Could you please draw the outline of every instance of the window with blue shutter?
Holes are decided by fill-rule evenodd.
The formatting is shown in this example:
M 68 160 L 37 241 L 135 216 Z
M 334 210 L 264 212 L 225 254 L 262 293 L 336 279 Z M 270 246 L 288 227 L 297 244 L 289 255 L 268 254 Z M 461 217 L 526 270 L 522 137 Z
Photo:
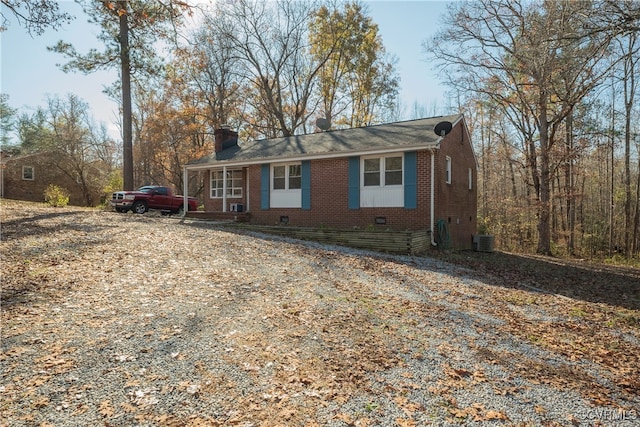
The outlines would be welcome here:
M 311 172 L 310 161 L 303 161 L 301 164 L 301 188 L 302 204 L 301 208 L 304 210 L 311 210 Z
M 360 157 L 350 157 L 348 161 L 348 209 L 360 209 Z
M 262 210 L 268 210 L 270 206 L 269 198 L 270 192 L 270 164 L 263 164 L 261 167 L 261 201 L 260 205 Z
M 404 205 L 405 209 L 417 209 L 417 156 L 416 152 L 406 152 L 404 156 Z

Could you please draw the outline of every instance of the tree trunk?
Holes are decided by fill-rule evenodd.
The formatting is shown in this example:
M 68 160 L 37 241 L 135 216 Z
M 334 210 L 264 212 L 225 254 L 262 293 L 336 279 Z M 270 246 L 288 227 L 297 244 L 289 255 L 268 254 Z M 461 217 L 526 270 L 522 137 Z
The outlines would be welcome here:
M 487 154 L 485 146 L 485 133 L 484 110 L 481 103 L 480 106 L 480 137 L 481 147 L 482 189 L 482 217 L 484 221 L 488 217 L 487 206 L 487 195 L 488 197 L 487 188 Z
M 631 227 L 632 223 L 631 216 L 631 200 L 632 196 L 631 187 L 631 176 L 630 161 L 631 153 L 630 146 L 631 134 L 630 130 L 631 126 L 631 109 L 629 104 L 627 107 L 625 122 L 625 137 L 624 172 L 625 203 L 624 207 L 625 215 L 624 248 L 626 257 L 630 257 L 631 253 L 631 244 L 630 240 L 631 236 Z
M 632 256 L 638 252 L 638 242 L 639 238 L 638 233 L 640 230 L 640 156 L 638 162 L 638 170 L 636 186 L 636 200 L 635 209 L 633 230 L 632 249 Z
M 615 203 L 614 195 L 615 175 L 615 131 L 615 91 L 612 81 L 612 88 L 611 123 L 611 135 L 610 140 L 611 144 L 610 151 L 610 180 L 609 203 L 610 203 L 609 210 L 609 247 L 608 252 L 609 256 L 613 256 L 614 246 L 614 220 L 613 222 Z
M 550 143 L 549 138 L 549 126 L 546 108 L 546 104 L 547 96 L 542 93 L 541 98 L 542 102 L 539 106 L 540 113 L 539 118 L 540 148 L 540 175 L 539 186 L 540 184 L 538 215 L 538 236 L 537 253 L 544 255 L 552 255 L 551 250 L 550 209 L 550 187 L 551 181 L 550 168 L 549 147 Z
M 566 150 L 567 148 L 566 170 L 565 174 L 567 217 L 569 235 L 568 238 L 568 251 L 570 255 L 574 255 L 575 251 L 575 222 L 576 218 L 575 209 L 573 165 L 574 161 L 573 138 L 573 112 L 570 112 L 566 120 Z
M 549 151 L 550 147 L 549 127 L 547 107 L 547 93 L 541 88 L 538 97 L 538 108 L 537 125 L 539 133 L 539 171 L 533 170 L 533 174 L 538 174 L 538 183 L 539 187 L 538 196 L 538 222 L 537 226 L 538 238 L 536 253 L 544 255 L 552 255 L 551 250 L 551 219 L 550 192 L 551 180 Z M 537 157 L 532 155 L 531 161 L 535 161 Z M 531 154 L 535 154 L 535 148 L 533 148 Z
M 631 175 L 630 161 L 631 155 L 631 118 L 633 110 L 635 93 L 635 73 L 637 60 L 634 59 L 634 46 L 636 43 L 636 36 L 632 34 L 629 38 L 628 52 L 625 56 L 624 65 L 624 83 L 625 123 L 625 134 L 624 173 L 625 201 L 625 230 L 624 239 L 626 256 L 631 258 L 632 252 L 632 246 L 631 236 L 635 234 L 635 222 L 632 234 L 631 204 L 632 206 Z
M 123 190 L 134 190 L 133 167 L 132 121 L 131 81 L 130 69 L 129 32 L 127 6 L 127 2 L 120 1 L 118 5 L 120 12 L 119 20 L 120 28 L 119 40 L 120 44 L 121 76 L 122 89 L 123 127 Z

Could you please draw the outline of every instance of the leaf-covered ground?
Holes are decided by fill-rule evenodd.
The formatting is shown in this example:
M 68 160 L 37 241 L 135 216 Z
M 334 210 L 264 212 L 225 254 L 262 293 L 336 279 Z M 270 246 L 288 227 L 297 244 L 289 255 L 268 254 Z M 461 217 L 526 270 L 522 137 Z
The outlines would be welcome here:
M 562 295 L 573 299 L 598 303 L 627 308 L 640 311 L 640 269 L 628 267 L 615 266 L 576 259 L 564 259 L 533 255 L 526 255 L 497 252 L 493 253 L 486 253 L 466 251 L 458 252 L 436 252 L 431 252 L 431 256 L 495 277 L 494 283 L 517 288 L 524 286 L 534 290 Z
M 244 232 L 236 233 L 215 225 L 148 214 L 142 216 L 76 208 L 59 209 L 3 200 L 1 206 L 2 304 L 2 336 L 0 360 L 0 422 L 2 426 L 64 425 L 251 426 L 587 425 L 637 425 L 640 415 L 640 320 L 638 271 L 508 254 L 455 253 L 426 257 L 392 256 Z

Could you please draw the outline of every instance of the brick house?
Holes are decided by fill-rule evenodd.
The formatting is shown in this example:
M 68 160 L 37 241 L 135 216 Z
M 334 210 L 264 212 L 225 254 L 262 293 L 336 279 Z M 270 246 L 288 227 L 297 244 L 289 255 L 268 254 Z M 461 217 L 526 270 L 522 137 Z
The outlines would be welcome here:
M 9 199 L 37 202 L 44 202 L 44 191 L 51 184 L 56 185 L 68 191 L 71 205 L 83 206 L 87 204 L 87 198 L 83 190 L 89 190 L 95 193 L 95 205 L 99 200 L 99 189 L 92 185 L 95 177 L 103 173 L 99 168 L 88 166 L 87 170 L 91 172 L 92 177 L 85 177 L 85 186 L 81 186 L 81 177 L 72 175 L 68 172 L 72 167 L 64 163 L 64 158 L 53 151 L 47 151 L 23 155 L 9 156 L 3 154 L 1 160 L 2 173 L 0 177 L 0 196 Z
M 430 230 L 434 246 L 439 242 L 454 248 L 471 248 L 473 235 L 477 227 L 476 161 L 463 115 L 452 115 L 356 128 L 240 143 L 236 132 L 225 128 L 216 131 L 215 153 L 188 163 L 185 167 L 185 178 L 190 172 L 204 172 L 204 207 L 212 218 L 237 217 L 241 212 L 253 224 L 266 225 L 287 224 L 291 226 L 370 229 L 375 228 L 402 230 Z M 437 126 L 440 136 L 433 132 Z

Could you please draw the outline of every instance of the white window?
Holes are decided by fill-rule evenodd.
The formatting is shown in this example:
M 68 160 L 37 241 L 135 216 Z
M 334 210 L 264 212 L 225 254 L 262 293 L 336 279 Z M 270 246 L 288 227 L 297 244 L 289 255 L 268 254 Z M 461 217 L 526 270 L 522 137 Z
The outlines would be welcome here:
M 391 157 L 385 157 L 365 158 L 363 161 L 363 186 L 367 187 L 378 186 L 382 187 L 387 186 L 402 185 L 403 169 L 403 156 L 393 156 Z
M 452 162 L 450 157 L 446 155 L 445 172 L 445 180 L 447 184 L 451 184 L 452 180 Z
M 385 167 L 385 176 L 384 185 L 388 186 L 395 185 L 403 185 L 403 157 L 388 157 L 384 159 Z
M 277 165 L 272 168 L 273 173 L 272 186 L 272 190 L 292 190 L 301 188 L 301 164 L 289 164 L 287 165 Z
M 373 158 L 371 159 L 364 159 L 363 178 L 363 186 L 380 186 L 381 181 L 380 170 L 380 158 Z
M 242 198 L 242 169 L 226 170 L 226 197 L 231 198 Z M 216 170 L 211 172 L 211 191 L 210 198 L 223 198 L 224 192 L 225 178 L 223 170 Z
M 271 179 L 270 206 L 274 208 L 278 207 L 285 208 L 301 208 L 302 203 L 301 188 L 301 163 L 292 163 L 288 164 L 276 164 L 271 166 Z
M 384 157 L 366 157 L 361 159 L 361 170 L 360 207 L 400 207 L 404 206 L 404 198 L 403 175 L 404 159 L 402 155 L 392 155 Z
M 32 166 L 23 166 L 22 169 L 22 179 L 25 180 L 29 180 L 33 181 L 35 178 L 35 174 L 34 167 Z
M 471 168 L 469 168 L 468 171 L 468 189 L 471 190 L 473 189 L 473 173 Z

